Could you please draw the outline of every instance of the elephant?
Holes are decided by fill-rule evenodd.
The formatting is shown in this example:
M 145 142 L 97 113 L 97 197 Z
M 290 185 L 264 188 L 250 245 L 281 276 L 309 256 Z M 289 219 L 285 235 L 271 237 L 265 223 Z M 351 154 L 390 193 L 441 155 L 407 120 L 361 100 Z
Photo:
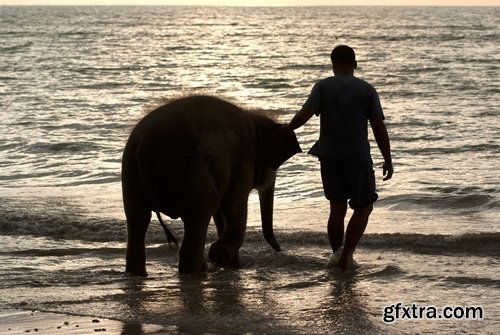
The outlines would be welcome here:
M 147 277 L 146 267 L 145 238 L 152 212 L 161 213 L 173 219 L 182 218 L 184 234 L 178 255 L 178 273 L 198 273 L 207 271 L 207 263 L 205 259 L 205 245 L 209 222 L 214 219 L 218 239 L 209 248 L 208 259 L 220 267 L 239 267 L 239 250 L 243 243 L 246 228 L 248 200 L 251 190 L 257 189 L 260 203 L 263 234 L 267 242 L 277 251 L 281 250 L 273 231 L 273 207 L 276 172 L 280 165 L 301 150 L 295 134 L 288 131 L 286 135 L 273 136 L 281 125 L 265 114 L 243 109 L 225 100 L 216 97 L 203 95 L 192 95 L 174 99 L 155 109 L 138 122 L 132 131 L 125 146 L 122 159 L 122 184 L 123 202 L 127 225 L 126 273 Z

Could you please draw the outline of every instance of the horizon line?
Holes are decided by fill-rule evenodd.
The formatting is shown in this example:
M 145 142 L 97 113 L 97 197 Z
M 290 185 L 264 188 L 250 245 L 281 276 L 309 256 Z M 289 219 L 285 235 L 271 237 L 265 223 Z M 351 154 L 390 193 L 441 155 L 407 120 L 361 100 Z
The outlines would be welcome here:
M 202 4 L 198 5 L 192 4 L 186 4 L 182 5 L 178 4 L 169 5 L 161 4 L 136 4 L 138 5 L 130 4 L 90 4 L 86 5 L 80 4 L 69 4 L 65 5 L 47 4 L 32 5 L 28 4 L 11 5 L 9 4 L 0 4 L 0 7 L 248 7 L 246 8 L 259 7 L 265 8 L 274 7 L 283 7 L 281 8 L 292 7 L 431 7 L 475 7 L 491 7 L 493 8 L 500 7 L 500 5 L 481 4 L 471 5 L 429 5 L 425 4 L 421 5 L 409 4 L 403 4 L 391 5 L 387 4 L 363 5 L 218 5 Z

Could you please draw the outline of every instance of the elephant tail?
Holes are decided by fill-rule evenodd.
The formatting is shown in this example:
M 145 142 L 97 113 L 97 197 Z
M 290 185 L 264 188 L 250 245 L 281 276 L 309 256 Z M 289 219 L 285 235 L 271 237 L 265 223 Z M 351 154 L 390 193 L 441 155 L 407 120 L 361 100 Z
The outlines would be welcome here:
M 165 232 L 169 246 L 172 247 L 172 244 L 174 244 L 176 250 L 178 247 L 178 241 L 176 237 L 173 233 L 167 226 L 162 219 L 161 216 L 160 212 L 157 211 L 155 212 L 160 223 L 162 227 Z

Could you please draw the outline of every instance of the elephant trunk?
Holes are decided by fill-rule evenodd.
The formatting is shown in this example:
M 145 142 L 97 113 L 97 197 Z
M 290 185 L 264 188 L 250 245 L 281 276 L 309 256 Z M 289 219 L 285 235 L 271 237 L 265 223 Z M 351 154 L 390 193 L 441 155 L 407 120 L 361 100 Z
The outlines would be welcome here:
M 277 252 L 281 251 L 281 248 L 274 235 L 273 228 L 273 208 L 274 200 L 275 178 L 275 174 L 271 181 L 270 180 L 264 185 L 258 189 L 259 198 L 260 202 L 261 215 L 263 234 L 265 239 L 273 248 Z

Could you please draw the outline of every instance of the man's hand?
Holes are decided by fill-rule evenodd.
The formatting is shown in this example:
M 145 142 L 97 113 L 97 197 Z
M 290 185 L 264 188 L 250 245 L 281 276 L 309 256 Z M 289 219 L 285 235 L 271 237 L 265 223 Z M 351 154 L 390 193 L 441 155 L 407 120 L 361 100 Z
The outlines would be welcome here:
M 279 143 L 280 142 L 285 138 L 290 135 L 293 131 L 288 124 L 284 125 L 281 125 L 271 133 L 271 135 L 270 140 L 275 143 Z
M 383 170 L 384 181 L 391 179 L 394 171 L 392 164 L 391 153 L 391 149 L 389 137 L 383 118 L 379 117 L 374 117 L 369 119 L 376 141 L 382 155 L 384 159 Z
M 391 179 L 394 172 L 393 165 L 392 167 L 392 162 L 384 162 L 383 167 L 383 177 L 384 175 L 383 181 L 385 181 Z

